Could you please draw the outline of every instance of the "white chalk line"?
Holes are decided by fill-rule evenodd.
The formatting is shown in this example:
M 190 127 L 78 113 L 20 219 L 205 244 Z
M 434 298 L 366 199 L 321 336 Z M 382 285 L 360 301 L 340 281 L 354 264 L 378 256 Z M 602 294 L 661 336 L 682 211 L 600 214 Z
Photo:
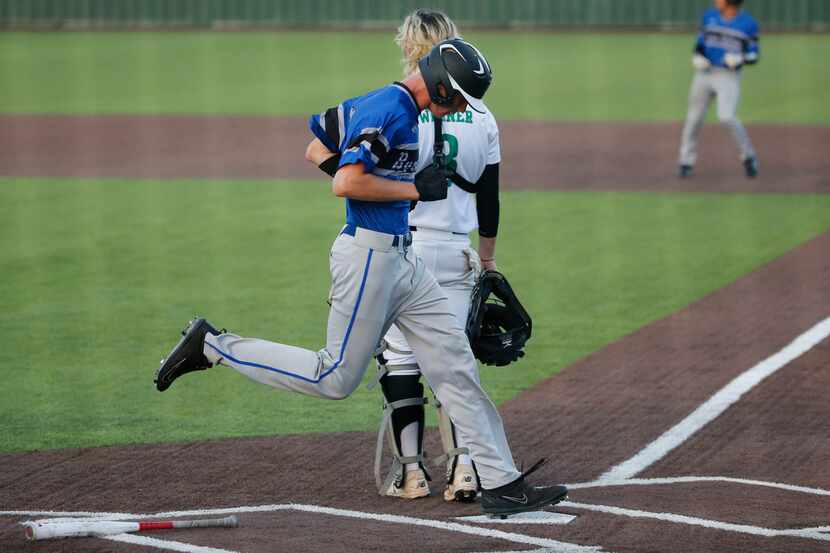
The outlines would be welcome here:
M 532 550 L 510 551 L 500 551 L 478 552 L 479 553 L 556 553 L 556 550 L 545 548 L 544 549 Z
M 395 515 L 368 513 L 308 505 L 291 505 L 295 509 L 310 512 L 355 518 L 364 519 L 429 527 L 484 537 L 494 538 L 529 545 L 533 545 L 550 549 L 552 551 L 566 553 L 586 553 L 603 551 L 598 547 L 577 545 L 550 539 L 514 533 L 510 533 L 499 530 L 470 526 L 452 522 L 446 522 Z
M 830 532 L 830 526 L 822 526 L 818 527 L 812 527 L 801 529 L 806 531 L 823 532 Z
M 720 481 L 768 487 L 818 495 L 830 495 L 827 490 L 771 482 L 725 477 L 690 477 L 639 479 L 632 478 L 661 459 L 725 411 L 766 378 L 810 350 L 830 335 L 830 317 L 806 331 L 777 353 L 755 365 L 734 379 L 688 416 L 628 460 L 613 467 L 594 482 L 571 484 L 572 489 L 608 486 L 668 484 L 692 482 Z M 0 511 L 0 516 L 64 516 L 114 520 L 207 515 L 294 510 L 369 520 L 429 527 L 494 538 L 548 548 L 540 551 L 563 552 L 576 552 L 601 551 L 598 547 L 583 546 L 518 534 L 439 521 L 394 515 L 368 513 L 308 505 L 285 504 L 144 514 L 40 511 Z M 646 518 L 769 537 L 786 536 L 830 541 L 830 527 L 780 530 L 718 521 L 668 513 L 658 513 L 608 506 L 568 502 L 562 502 L 562 506 L 636 518 Z M 152 546 L 191 553 L 234 553 L 221 550 L 125 534 L 105 538 L 132 543 L 133 539 L 150 540 L 158 543 Z
M 781 483 L 729 477 L 713 476 L 685 476 L 681 477 L 641 478 L 634 478 L 615 481 L 605 481 L 599 480 L 585 483 L 567 484 L 568 489 L 581 489 L 620 486 L 641 486 L 709 482 L 723 482 L 772 488 L 801 493 L 823 496 L 830 496 L 830 490 Z
M 202 516 L 281 511 L 289 510 L 367 520 L 432 528 L 482 537 L 499 539 L 515 543 L 546 548 L 557 553 L 598 553 L 604 550 L 598 547 L 573 544 L 550 539 L 450 522 L 379 513 L 374 513 L 302 504 L 274 504 L 266 505 L 164 512 L 149 514 L 105 513 L 84 512 L 30 511 L 0 511 L 0 516 L 44 516 L 57 517 L 63 515 L 74 517 L 90 515 L 82 520 L 107 519 L 111 520 L 161 518 L 176 518 L 188 516 Z M 191 553 L 200 551 L 194 549 Z
M 62 520 L 67 521 L 67 518 L 74 518 L 78 521 L 101 520 L 123 520 L 140 516 L 135 514 L 121 513 L 91 512 L 87 511 L 60 511 L 38 510 L 8 510 L 6 511 L 0 511 L 0 516 L 45 516 L 58 517 Z
M 526 524 L 549 525 L 563 525 L 568 524 L 577 518 L 577 516 L 548 511 L 534 511 L 532 512 L 522 513 L 513 515 L 506 519 L 496 518 L 486 515 L 455 517 L 457 521 L 487 524 Z
M 824 541 L 830 541 L 830 535 L 811 529 L 774 529 L 719 521 L 669 513 L 658 513 L 603 505 L 579 503 L 567 501 L 558 504 L 564 507 L 593 511 L 615 515 L 664 521 L 689 525 L 766 537 L 796 537 Z
M 634 477 L 658 461 L 720 415 L 763 380 L 811 349 L 830 335 L 830 317 L 818 323 L 795 339 L 783 349 L 752 367 L 734 379 L 681 421 L 628 460 L 615 466 L 599 477 L 598 481 L 620 481 Z
M 186 543 L 167 540 L 162 540 L 155 538 L 130 534 L 115 534 L 117 535 L 103 536 L 100 538 L 113 541 L 163 549 L 185 553 L 239 553 L 230 550 L 201 546 Z

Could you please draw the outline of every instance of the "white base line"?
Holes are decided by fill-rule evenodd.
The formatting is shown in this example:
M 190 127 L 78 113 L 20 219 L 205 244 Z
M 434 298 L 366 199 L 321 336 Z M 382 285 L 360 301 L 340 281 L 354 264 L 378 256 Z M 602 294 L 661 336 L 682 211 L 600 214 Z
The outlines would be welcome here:
M 308 505 L 298 505 L 292 504 L 293 509 L 310 512 L 355 518 L 428 527 L 479 536 L 506 540 L 511 542 L 537 546 L 547 548 L 556 553 L 595 553 L 603 550 L 598 547 L 582 546 L 549 539 L 485 528 L 475 527 L 455 523 L 393 515 L 368 513 Z
M 657 513 L 602 505 L 578 503 L 566 501 L 559 504 L 561 506 L 635 518 L 642 518 L 684 524 L 753 535 L 765 537 L 793 537 L 804 538 L 822 541 L 830 541 L 830 534 L 822 533 L 813 529 L 793 530 L 782 530 L 730 523 L 669 513 Z
M 257 506 L 176 511 L 148 514 L 109 513 L 115 517 L 102 517 L 100 513 L 83 513 L 90 516 L 85 520 L 96 519 L 125 519 L 138 520 L 152 518 L 171 518 L 263 512 L 286 511 L 290 510 L 376 521 L 426 527 L 489 538 L 505 540 L 509 542 L 546 548 L 553 553 L 600 553 L 603 549 L 592 546 L 584 546 L 538 537 L 486 528 L 477 527 L 451 522 L 378 513 L 373 513 L 301 504 L 274 504 Z M 0 516 L 49 516 L 54 517 L 62 515 L 77 517 L 82 513 L 76 512 L 63 513 L 52 511 L 0 511 Z M 200 549 L 173 549 L 177 551 L 187 551 L 193 553 L 208 552 Z M 163 540 L 156 540 L 154 547 L 165 548 Z M 190 545 L 171 541 L 178 547 L 190 547 Z M 130 536 L 130 540 L 138 536 Z
M 60 517 L 61 520 L 68 521 L 67 518 L 74 519 L 79 521 L 100 520 L 122 520 L 131 519 L 137 517 L 138 515 L 123 513 L 92 512 L 86 511 L 71 511 L 67 512 L 63 511 L 33 510 L 9 510 L 5 511 L 0 511 L 0 516 L 45 516 Z
M 723 482 L 772 488 L 801 493 L 823 496 L 830 496 L 830 490 L 773 482 L 728 477 L 712 476 L 685 476 L 683 477 L 674 477 L 639 479 L 636 478 L 616 481 L 598 481 L 583 483 L 567 484 L 568 489 L 581 489 L 605 487 L 637 485 L 641 486 L 709 482 Z
M 662 458 L 671 451 L 683 443 L 736 402 L 745 394 L 766 378 L 811 349 L 830 335 L 830 318 L 827 318 L 800 335 L 782 350 L 747 370 L 733 380 L 680 422 L 631 458 L 607 471 L 597 481 L 618 481 L 632 478 Z
M 462 522 L 468 522 L 486 524 L 525 524 L 548 525 L 567 525 L 578 517 L 566 514 L 548 511 L 534 511 L 510 516 L 509 518 L 503 519 L 484 515 L 455 517 L 455 520 Z
M 113 541 L 163 549 L 185 553 L 238 553 L 233 551 L 208 547 L 173 541 L 158 539 L 144 536 L 128 534 L 116 534 L 118 535 L 103 536 L 101 538 Z

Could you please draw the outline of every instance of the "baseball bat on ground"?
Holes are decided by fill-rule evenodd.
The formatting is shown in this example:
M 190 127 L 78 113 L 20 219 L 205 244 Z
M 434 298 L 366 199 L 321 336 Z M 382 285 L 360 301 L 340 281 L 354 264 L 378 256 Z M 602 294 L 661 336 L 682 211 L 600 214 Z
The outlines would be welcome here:
M 131 522 L 125 521 L 69 521 L 65 522 L 55 521 L 27 521 L 23 523 L 26 538 L 30 540 L 40 540 L 71 537 L 91 537 L 154 530 L 224 527 L 231 528 L 239 526 L 238 518 L 232 515 L 224 518 L 188 520 L 152 521 Z

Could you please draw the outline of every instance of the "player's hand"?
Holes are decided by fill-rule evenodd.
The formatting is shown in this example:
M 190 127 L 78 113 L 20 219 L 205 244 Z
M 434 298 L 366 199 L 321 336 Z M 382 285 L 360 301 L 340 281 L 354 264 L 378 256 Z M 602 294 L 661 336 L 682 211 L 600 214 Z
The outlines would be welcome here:
M 725 54 L 724 58 L 724 62 L 727 67 L 734 70 L 742 66 L 744 62 L 744 58 L 743 54 L 739 53 L 730 53 Z
M 692 66 L 697 70 L 703 70 L 707 69 L 711 66 L 711 62 L 704 56 L 700 54 L 694 54 L 692 58 Z
M 448 191 L 449 179 L 451 171 L 447 168 L 434 163 L 421 170 L 415 177 L 415 186 L 419 194 L 419 201 L 434 201 L 446 199 Z

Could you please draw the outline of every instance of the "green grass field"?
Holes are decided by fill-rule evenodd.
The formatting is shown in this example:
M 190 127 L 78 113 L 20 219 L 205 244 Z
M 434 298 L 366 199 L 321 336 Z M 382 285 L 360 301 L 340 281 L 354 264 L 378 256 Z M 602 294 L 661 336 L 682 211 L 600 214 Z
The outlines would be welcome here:
M 271 390 L 224 368 L 185 377 L 162 395 L 152 388 L 153 371 L 189 316 L 198 312 L 237 332 L 317 348 L 323 345 L 329 275 L 326 252 L 342 220 L 342 205 L 322 182 L 151 182 L 0 179 L 0 203 L 5 209 L 0 224 L 0 309 L 1 363 L 5 383 L 0 390 L 0 451 L 316 431 L 368 430 L 376 426 L 379 416 L 380 394 L 362 389 L 346 402 L 329 402 Z M 534 335 L 524 361 L 508 369 L 484 368 L 485 385 L 499 402 L 604 345 L 722 286 L 830 227 L 830 197 L 597 193 L 508 192 L 503 195 L 504 216 L 499 259 L 534 317 Z
M 393 32 L 154 33 L 18 33 L 0 33 L 0 113 L 162 113 L 307 115 L 400 77 L 400 53 L 392 41 Z M 509 33 L 469 33 L 488 56 L 496 73 L 488 104 L 500 119 L 659 121 L 683 119 L 692 71 L 690 65 L 692 34 Z M 830 59 L 830 35 L 771 35 L 762 37 L 762 64 L 746 70 L 740 115 L 748 122 L 830 124 L 830 106 L 825 98 L 830 82 L 825 60 Z
M 0 348 L 0 451 L 323 431 L 368 430 L 378 424 L 380 395 L 361 389 L 347 402 L 328 402 L 270 390 L 224 368 L 189 376 L 161 395 L 153 389 L 152 373 L 190 315 L 200 314 L 237 332 L 315 348 L 323 346 L 329 279 L 326 252 L 343 219 L 343 205 L 319 182 L 112 181 L 0 179 L 0 269 L 0 333 L 5 347 Z M 505 192 L 498 260 L 534 316 L 534 335 L 524 361 L 509 369 L 484 368 L 483 381 L 498 402 L 505 400 L 594 350 L 723 286 L 830 227 L 830 196 L 793 196 Z M 391 32 L 330 33 L 32 33 L 0 32 L 0 113 L 304 115 L 398 78 L 401 70 Z M 487 101 L 500 119 L 664 121 L 683 118 L 690 75 L 691 34 L 479 33 L 470 35 L 490 57 L 497 77 Z M 763 38 L 763 63 L 746 72 L 742 117 L 749 122 L 828 124 L 830 35 L 776 35 Z

